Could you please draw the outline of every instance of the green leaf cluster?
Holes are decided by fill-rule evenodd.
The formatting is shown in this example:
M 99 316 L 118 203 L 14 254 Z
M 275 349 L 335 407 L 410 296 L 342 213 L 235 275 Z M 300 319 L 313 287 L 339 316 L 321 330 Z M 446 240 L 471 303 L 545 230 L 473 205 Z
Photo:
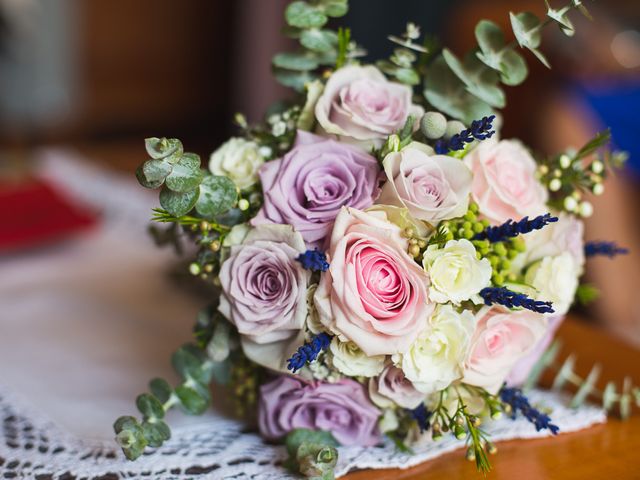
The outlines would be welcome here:
M 506 98 L 502 85 L 515 86 L 523 82 L 528 74 L 527 64 L 523 56 L 516 50 L 518 46 L 531 52 L 545 65 L 549 68 L 549 63 L 539 49 L 541 41 L 541 28 L 550 23 L 556 22 L 565 33 L 572 34 L 573 26 L 567 15 L 573 9 L 578 9 L 588 16 L 586 10 L 579 0 L 571 0 L 570 4 L 558 10 L 551 8 L 547 2 L 547 20 L 543 22 L 534 14 L 529 12 L 511 13 L 510 18 L 515 42 L 507 43 L 504 33 L 496 23 L 483 19 L 476 25 L 475 34 L 479 46 L 460 59 L 448 49 L 444 49 L 442 53 L 432 64 L 426 75 L 424 89 L 425 99 L 435 107 L 445 113 L 468 124 L 473 120 L 488 115 L 495 109 L 505 108 Z
M 295 472 L 303 475 L 308 478 L 320 480 L 334 480 L 334 469 L 337 463 L 338 456 L 338 452 L 336 448 L 339 445 L 330 432 L 305 429 L 295 429 L 287 435 L 285 442 L 289 458 L 286 463 L 287 467 Z
M 178 139 L 157 138 L 147 138 L 145 142 L 147 152 L 150 158 L 139 167 L 136 173 L 137 179 L 142 186 L 153 189 L 162 187 L 159 197 L 161 206 L 171 215 L 177 217 L 183 216 L 195 209 L 200 216 L 206 219 L 211 219 L 231 209 L 237 201 L 238 193 L 236 186 L 229 178 L 222 176 L 214 176 L 201 169 L 201 161 L 198 155 L 184 152 L 182 143 Z
M 342 17 L 348 12 L 348 0 L 297 0 L 289 4 L 285 12 L 285 18 L 287 25 L 284 31 L 286 35 L 297 40 L 300 46 L 299 51 L 279 53 L 273 57 L 272 64 L 275 77 L 281 84 L 302 92 L 306 83 L 310 82 L 319 77 L 317 70 L 321 67 L 333 67 L 341 56 L 344 63 L 344 52 L 349 42 L 345 44 L 344 37 L 340 38 L 337 32 L 325 27 L 331 17 Z
M 420 76 L 416 63 L 419 59 L 419 54 L 427 54 L 428 50 L 424 45 L 417 43 L 420 37 L 420 30 L 414 23 L 409 23 L 405 32 L 401 37 L 389 36 L 388 39 L 400 46 L 393 51 L 389 59 L 377 62 L 378 67 L 385 73 L 401 83 L 411 86 L 420 85 Z M 425 44 L 429 41 L 425 39 Z

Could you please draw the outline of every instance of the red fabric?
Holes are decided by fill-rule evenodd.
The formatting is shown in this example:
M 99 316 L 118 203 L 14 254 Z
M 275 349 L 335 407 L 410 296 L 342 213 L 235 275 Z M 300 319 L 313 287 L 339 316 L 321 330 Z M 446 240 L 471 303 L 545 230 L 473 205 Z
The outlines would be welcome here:
M 0 183 L 0 253 L 38 246 L 58 241 L 80 231 L 94 226 L 97 221 L 96 216 L 91 212 L 72 203 L 49 185 L 39 180 L 30 180 L 17 185 Z

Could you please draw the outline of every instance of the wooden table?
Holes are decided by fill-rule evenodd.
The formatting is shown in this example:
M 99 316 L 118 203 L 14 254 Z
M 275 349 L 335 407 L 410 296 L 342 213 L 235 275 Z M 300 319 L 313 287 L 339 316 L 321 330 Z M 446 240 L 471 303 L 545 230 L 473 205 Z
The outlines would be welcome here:
M 607 424 L 595 426 L 589 429 L 545 439 L 509 441 L 498 443 L 498 453 L 490 457 L 494 470 L 486 477 L 497 480 L 588 479 L 640 479 L 640 414 L 636 408 L 631 418 L 624 422 L 612 416 Z M 574 352 L 578 357 L 576 371 L 582 375 L 586 374 L 594 363 L 599 363 L 603 366 L 599 387 L 612 380 L 621 386 L 624 376 L 631 376 L 637 385 L 640 381 L 640 352 L 605 333 L 570 317 L 561 327 L 559 334 L 563 344 L 561 359 Z M 407 470 L 385 470 L 356 472 L 344 477 L 350 480 L 368 480 L 372 479 L 389 480 L 429 480 L 433 479 L 480 480 L 483 476 L 475 470 L 475 463 L 464 460 L 464 450 L 459 450 Z M 547 385 L 550 380 L 547 376 L 542 383 Z

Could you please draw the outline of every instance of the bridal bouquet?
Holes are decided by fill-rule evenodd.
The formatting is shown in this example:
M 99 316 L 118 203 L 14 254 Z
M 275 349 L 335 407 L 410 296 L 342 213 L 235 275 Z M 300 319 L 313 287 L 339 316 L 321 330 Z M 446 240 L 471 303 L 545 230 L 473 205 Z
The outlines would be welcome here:
M 136 401 L 143 418 L 121 417 L 115 424 L 117 439 L 129 459 L 139 457 L 147 446 L 158 447 L 171 436 L 163 415 L 175 405 L 192 414 L 202 413 L 211 402 L 210 381 L 221 383 L 247 422 L 255 422 L 264 440 L 287 443 L 290 467 L 309 477 L 332 479 L 338 445 L 375 446 L 386 436 L 405 452 L 423 434 L 436 440 L 446 434 L 468 441 L 467 455 L 483 471 L 490 469 L 487 454 L 496 450 L 480 424 L 502 415 L 525 415 L 537 430 L 559 431 L 547 414 L 536 409 L 519 388 L 576 297 L 592 297 L 592 287 L 580 284 L 587 255 L 623 253 L 614 243 L 584 244 L 582 218 L 593 214 L 586 194 L 601 194 L 608 167 L 621 165 L 624 155 L 607 151 L 608 132 L 599 134 L 583 148 L 539 159 L 517 140 L 501 139 L 497 112 L 505 103 L 502 85 L 514 86 L 526 79 L 527 66 L 517 46 L 525 48 L 546 64 L 539 47 L 542 26 L 555 22 L 569 36 L 574 29 L 567 15 L 573 8 L 588 14 L 579 0 L 559 10 L 549 8 L 546 22 L 527 12 L 510 15 L 516 41 L 508 44 L 498 25 L 484 20 L 475 28 L 479 47 L 462 59 L 421 36 L 418 27 L 410 23 L 402 36 L 390 38 L 397 46 L 391 57 L 369 65 L 358 60 L 363 53 L 347 29 L 330 30 L 327 21 L 347 13 L 347 0 L 293 1 L 286 10 L 287 34 L 299 40 L 300 51 L 275 55 L 273 62 L 275 77 L 300 93 L 297 101 L 276 105 L 261 125 L 249 125 L 242 115 L 235 117 L 243 134 L 226 142 L 211 155 L 207 168 L 176 139 L 147 138 L 148 159 L 137 172 L 138 181 L 147 188 L 162 188 L 154 220 L 172 224 L 157 237 L 164 242 L 186 238 L 195 246 L 189 271 L 209 285 L 211 303 L 197 319 L 194 343 L 178 349 L 171 361 L 184 380 L 174 388 L 159 378 Z

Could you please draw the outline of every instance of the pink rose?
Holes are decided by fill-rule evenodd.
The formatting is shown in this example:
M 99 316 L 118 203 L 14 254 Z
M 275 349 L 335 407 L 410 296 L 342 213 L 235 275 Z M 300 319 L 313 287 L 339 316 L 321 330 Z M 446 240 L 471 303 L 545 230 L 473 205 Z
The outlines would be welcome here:
M 260 169 L 259 174 L 264 194 L 264 206 L 251 223 L 257 225 L 267 223 L 288 224 L 301 234 L 308 245 L 321 246 L 330 232 L 334 220 L 341 208 L 347 206 L 362 209 L 370 207 L 379 194 L 380 169 L 377 160 L 370 155 L 350 146 L 305 132 L 299 130 L 294 147 L 283 158 L 268 162 Z
M 315 107 L 315 114 L 320 126 L 327 134 L 336 135 L 343 141 L 353 140 L 379 146 L 389 135 L 403 127 L 410 114 L 417 122 L 423 114 L 422 107 L 412 104 L 413 93 L 411 87 L 398 83 L 391 82 L 374 66 L 359 66 L 351 65 L 340 69 L 333 73 Z
M 397 405 L 403 408 L 413 409 L 420 405 L 425 399 L 425 394 L 416 390 L 411 381 L 406 378 L 402 370 L 392 365 L 388 365 L 377 377 L 370 379 L 369 386 L 369 395 L 373 402 L 382 408 L 389 408 Z
M 408 243 L 401 235 L 401 228 L 387 221 L 386 213 L 378 211 L 367 213 L 345 207 L 339 214 L 335 222 L 328 253 L 330 265 L 329 270 L 323 274 L 314 298 L 320 322 L 344 341 L 352 341 L 369 356 L 398 353 L 406 351 L 423 328 L 427 327 L 427 321 L 434 308 L 428 297 L 429 277 L 407 253 Z
M 524 255 L 526 258 L 526 264 L 530 264 L 546 257 L 553 257 L 561 255 L 565 252 L 569 252 L 581 271 L 585 263 L 584 248 L 584 226 L 583 222 L 572 215 L 564 213 L 557 214 L 559 221 L 548 225 L 545 228 L 531 232 L 523 237 L 526 244 L 526 251 Z
M 390 153 L 384 160 L 383 164 L 387 179 L 377 203 L 405 207 L 414 218 L 435 224 L 440 221 L 464 215 L 468 209 L 472 178 L 470 170 L 459 160 L 448 156 L 438 155 L 429 155 L 417 145 L 410 145 L 399 152 Z
M 492 139 L 484 141 L 466 156 L 465 161 L 473 173 L 472 196 L 479 206 L 482 214 L 495 224 L 503 223 L 510 219 L 518 220 L 526 216 L 534 216 L 546 213 L 547 191 L 536 178 L 536 162 L 525 148 L 518 141 L 503 140 L 498 142 Z
M 547 318 L 543 315 L 526 310 L 518 311 L 510 311 L 502 307 L 482 307 L 476 316 L 477 321 L 476 329 L 472 338 L 470 352 L 466 362 L 462 382 L 483 388 L 492 393 L 496 393 L 500 388 L 517 361 L 530 353 L 547 331 Z
M 272 440 L 277 440 L 296 428 L 329 431 L 341 445 L 372 446 L 378 443 L 381 438 L 376 425 L 380 412 L 369 400 L 362 385 L 350 379 L 344 379 L 334 383 L 313 382 L 308 383 L 289 376 L 280 376 L 272 381 L 260 387 L 258 418 L 259 429 L 263 437 Z

